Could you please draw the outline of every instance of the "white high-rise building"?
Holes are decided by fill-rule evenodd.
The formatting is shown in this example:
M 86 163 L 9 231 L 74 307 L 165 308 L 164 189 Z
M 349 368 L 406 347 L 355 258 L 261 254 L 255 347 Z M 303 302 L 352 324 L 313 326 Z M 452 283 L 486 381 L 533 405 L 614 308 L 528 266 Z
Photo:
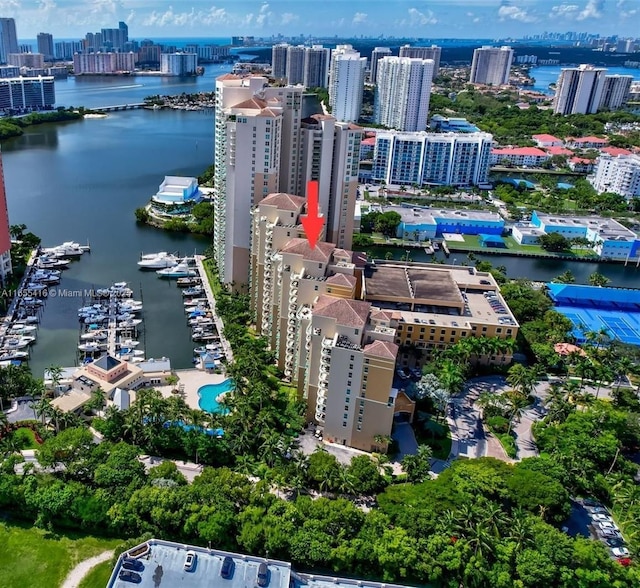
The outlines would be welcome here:
M 279 79 L 286 77 L 287 50 L 289 45 L 285 43 L 277 44 L 272 46 L 272 74 L 274 78 Z
M 13 18 L 0 18 L 0 63 L 7 63 L 9 54 L 14 53 L 20 53 L 19 49 L 15 21 Z
M 556 86 L 556 92 L 553 100 L 554 113 L 563 115 L 576 114 L 591 114 L 597 112 L 600 105 L 607 69 L 603 68 L 597 68 L 590 65 L 583 64 L 578 67 L 572 68 L 562 68 Z
M 329 100 L 333 116 L 339 121 L 354 122 L 359 119 L 361 111 L 367 58 L 361 57 L 359 52 L 355 51 L 351 45 L 338 45 L 332 53 L 329 88 Z
M 602 93 L 599 106 L 599 109 L 616 110 L 626 103 L 629 97 L 633 76 L 629 75 L 616 75 L 605 75 Z
M 421 47 L 406 45 L 400 46 L 399 55 L 401 57 L 406 57 L 424 59 L 432 59 L 434 62 L 433 78 L 438 75 L 441 56 L 441 47 L 434 45 L 430 47 Z
M 627 155 L 613 156 L 604 154 L 599 157 L 594 176 L 588 179 L 599 193 L 606 192 L 611 192 L 619 194 L 628 199 L 640 197 L 640 156 L 636 155 Z
M 512 48 L 508 46 L 498 47 L 484 46 L 474 50 L 473 58 L 471 68 L 470 83 L 499 86 L 508 84 L 510 71 L 514 53 Z
M 313 88 L 317 87 L 326 88 L 328 84 L 328 79 L 330 56 L 330 49 L 326 48 L 321 45 L 314 45 L 311 47 L 307 47 L 305 51 L 304 70 L 304 74 L 303 85 L 307 88 Z
M 452 133 L 400 132 L 384 131 L 377 133 L 373 159 L 372 180 L 376 182 L 384 182 L 388 185 L 472 185 L 487 183 L 493 135 L 486 133 Z
M 194 75 L 196 73 L 198 60 L 197 53 L 179 53 L 162 53 L 160 67 L 161 73 L 169 75 L 182 76 Z
M 304 79 L 305 46 L 290 46 L 287 48 L 286 65 L 286 73 L 287 83 L 290 85 L 302 84 Z
M 377 80 L 378 64 L 379 60 L 383 58 L 392 56 L 392 52 L 390 48 L 386 47 L 375 47 L 372 53 L 370 64 L 370 68 L 369 79 L 370 83 L 377 84 Z
M 378 62 L 378 82 L 376 90 L 375 107 L 374 115 L 376 123 L 401 131 L 424 131 L 427 127 L 427 121 L 434 64 L 433 60 L 426 60 L 402 57 L 385 57 Z

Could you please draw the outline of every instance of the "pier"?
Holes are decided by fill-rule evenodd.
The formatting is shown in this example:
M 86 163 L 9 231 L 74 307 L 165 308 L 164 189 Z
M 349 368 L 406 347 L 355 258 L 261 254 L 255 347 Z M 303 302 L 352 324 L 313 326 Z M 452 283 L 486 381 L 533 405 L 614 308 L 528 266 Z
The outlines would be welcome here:
M 222 347 L 227 363 L 233 362 L 233 353 L 230 345 L 223 332 L 224 328 L 224 324 L 216 312 L 216 301 L 209 283 L 205 269 L 203 264 L 204 256 L 196 255 L 195 258 L 197 270 L 201 278 L 202 285 L 216 326 Z

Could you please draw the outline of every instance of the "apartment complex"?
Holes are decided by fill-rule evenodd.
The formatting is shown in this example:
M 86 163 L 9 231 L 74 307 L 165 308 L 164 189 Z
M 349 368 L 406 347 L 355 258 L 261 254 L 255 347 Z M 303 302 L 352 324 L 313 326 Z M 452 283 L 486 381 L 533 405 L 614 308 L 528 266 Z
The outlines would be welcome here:
M 1 153 L 0 154 L 0 283 L 5 286 L 7 278 L 12 272 L 11 255 L 11 239 L 9 227 L 10 227 L 8 212 L 4 177 Z
M 289 85 L 302 84 L 308 88 L 320 87 L 327 88 L 329 66 L 330 50 L 320 45 L 314 45 L 310 47 L 289 45 L 285 43 L 272 46 L 272 76 L 277 79 L 286 79 Z
M 509 80 L 510 70 L 514 53 L 512 48 L 507 46 L 499 47 L 484 46 L 474 50 L 471 68 L 470 79 L 470 83 L 499 86 L 508 84 Z
M 369 72 L 369 81 L 373 84 L 377 84 L 378 63 L 382 58 L 387 57 L 391 57 L 392 53 L 391 49 L 387 47 L 375 47 L 372 52 L 370 63 Z
M 434 64 L 432 60 L 402 57 L 385 57 L 378 62 L 377 77 L 378 81 L 376 89 L 374 117 L 376 123 L 401 131 L 426 131 Z
M 605 79 L 606 69 L 583 64 L 578 67 L 570 68 L 562 68 L 556 86 L 556 90 L 553 102 L 554 113 L 563 115 L 576 114 L 591 114 L 597 112 L 600 105 Z
M 598 192 L 613 192 L 621 195 L 628 199 L 640 197 L 640 155 L 622 155 L 614 156 L 606 154 L 602 154 L 598 159 L 594 176 L 590 177 L 589 180 Z
M 241 76 L 228 74 L 218 78 L 216 84 L 215 183 L 214 246 L 222 280 L 226 283 L 246 284 L 248 278 L 250 235 L 249 211 L 268 194 L 279 192 L 303 194 L 308 180 L 317 180 L 319 184 L 319 207 L 326 220 L 327 235 L 342 247 L 350 247 L 351 243 L 357 186 L 360 144 L 363 133 L 359 127 L 337 121 L 331 116 L 317 115 L 301 120 L 303 86 L 269 87 L 266 78 L 259 76 Z
M 362 107 L 362 102 L 367 60 L 350 45 L 338 45 L 331 55 L 331 61 L 329 83 L 329 100 L 333 115 L 338 121 L 355 122 L 359 119 Z
M 160 70 L 163 74 L 175 76 L 188 76 L 196 74 L 198 63 L 198 58 L 197 53 L 186 53 L 179 52 L 175 53 L 162 53 L 160 57 Z
M 633 76 L 629 75 L 617 75 L 605 75 L 604 82 L 599 107 L 600 110 L 616 110 L 626 103 L 629 98 L 630 91 L 633 80 Z
M 518 325 L 499 295 L 499 288 L 491 275 L 471 268 L 385 262 L 368 263 L 361 255 L 320 241 L 313 250 L 302 235 L 299 219 L 305 199 L 293 195 L 280 193 L 269 195 L 256 206 L 252 214 L 251 285 L 251 306 L 258 332 L 266 338 L 287 378 L 293 382 L 307 405 L 307 416 L 324 428 L 324 439 L 369 451 L 382 449 L 378 437 L 390 434 L 394 413 L 406 410 L 407 398 L 394 387 L 395 366 L 415 366 L 419 355 L 425 361 L 434 349 L 443 349 L 465 337 L 475 336 L 508 339 L 517 336 Z M 497 352 L 484 358 L 488 362 L 501 363 L 511 361 L 509 352 Z
M 377 133 L 372 168 L 372 181 L 396 185 L 457 185 L 464 186 L 486 183 L 488 178 L 490 155 L 493 136 L 487 133 L 430 133 L 424 132 L 406 133 L 385 131 Z
M 8 64 L 21 68 L 23 67 L 28 68 L 44 68 L 44 55 L 41 53 L 13 53 L 8 56 Z
M 400 46 L 399 55 L 401 57 L 415 58 L 422 59 L 429 59 L 434 61 L 433 76 L 434 77 L 438 76 L 441 56 L 441 47 L 434 45 L 427 47 L 422 47 L 406 45 Z
M 20 53 L 19 49 L 15 21 L 13 18 L 0 18 L 0 63 L 7 63 L 9 54 L 16 53 Z
M 48 33 L 39 33 L 37 36 L 37 48 L 38 52 L 43 54 L 46 61 L 52 61 L 54 58 L 54 45 L 53 36 Z
M 75 75 L 90 74 L 110 74 L 120 72 L 130 72 L 135 70 L 135 55 L 133 52 L 127 53 L 99 53 L 76 53 L 73 57 L 73 66 Z
M 0 79 L 0 111 L 12 113 L 21 113 L 36 110 L 51 109 L 55 104 L 55 93 L 54 78 L 50 76 L 6 78 Z

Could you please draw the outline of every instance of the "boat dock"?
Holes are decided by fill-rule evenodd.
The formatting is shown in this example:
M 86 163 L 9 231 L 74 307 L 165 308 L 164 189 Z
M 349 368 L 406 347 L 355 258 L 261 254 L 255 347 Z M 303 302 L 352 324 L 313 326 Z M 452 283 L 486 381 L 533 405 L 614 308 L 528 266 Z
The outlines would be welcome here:
M 224 325 L 220 317 L 216 312 L 216 302 L 203 265 L 204 256 L 196 255 L 195 258 L 197 271 L 201 278 L 201 281 L 209 306 L 219 337 L 223 352 L 226 359 L 227 363 L 233 362 L 233 353 L 230 345 L 228 341 L 224 336 Z
M 450 254 L 450 252 L 449 248 L 445 240 L 443 240 L 441 244 L 442 250 L 443 248 L 444 253 L 448 258 Z

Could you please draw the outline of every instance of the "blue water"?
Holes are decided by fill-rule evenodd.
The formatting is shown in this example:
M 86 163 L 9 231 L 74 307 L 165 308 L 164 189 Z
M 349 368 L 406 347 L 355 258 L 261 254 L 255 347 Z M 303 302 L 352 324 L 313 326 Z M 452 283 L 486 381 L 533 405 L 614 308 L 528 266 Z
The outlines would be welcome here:
M 188 432 L 188 431 L 195 430 L 209 436 L 214 436 L 220 438 L 224 436 L 224 430 L 220 428 L 215 429 L 198 426 L 194 425 L 190 425 L 179 420 L 177 421 L 168 421 L 163 424 L 163 428 L 168 428 L 174 426 L 179 427 Z
M 554 91 L 549 89 L 549 84 L 556 83 L 559 75 L 562 68 L 567 66 L 556 65 L 554 66 L 548 66 L 534 67 L 529 70 L 529 75 L 536 80 L 532 89 L 540 92 L 553 95 Z M 635 81 L 640 81 L 640 69 L 621 67 L 607 67 L 607 74 L 633 75 Z
M 199 403 L 200 408 L 206 412 L 224 414 L 229 411 L 228 409 L 221 407 L 216 399 L 221 394 L 232 391 L 235 388 L 233 382 L 230 378 L 218 384 L 208 384 L 202 387 L 197 391 L 200 398 Z

